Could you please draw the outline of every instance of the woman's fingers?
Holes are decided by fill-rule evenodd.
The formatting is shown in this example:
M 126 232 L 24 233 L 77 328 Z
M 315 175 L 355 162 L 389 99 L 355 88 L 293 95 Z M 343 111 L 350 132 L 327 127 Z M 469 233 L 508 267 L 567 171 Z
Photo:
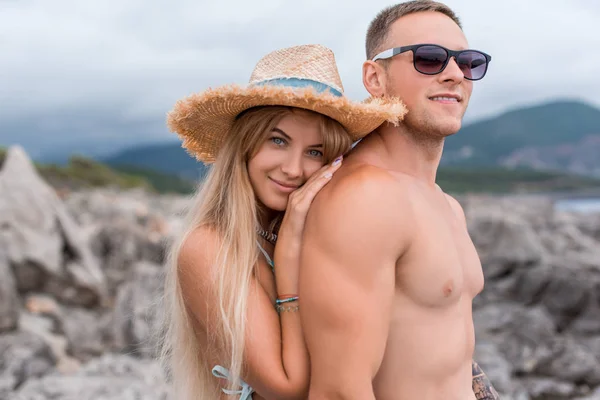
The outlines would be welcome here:
M 341 165 L 342 158 L 340 157 L 331 164 L 325 166 L 315 173 L 311 177 L 298 191 L 294 193 L 293 200 L 291 197 L 290 201 L 296 204 L 291 204 L 293 208 L 298 209 L 301 211 L 307 211 L 314 198 L 323 187 L 331 180 L 333 173 L 339 169 Z
M 288 200 L 287 208 L 283 219 L 281 231 L 284 226 L 301 237 L 308 211 L 313 200 L 318 193 L 331 179 L 334 173 L 341 165 L 342 158 L 340 157 L 330 164 L 323 167 L 311 176 L 303 186 L 291 194 Z
M 341 156 L 331 163 L 325 165 L 312 175 L 298 191 L 301 192 L 304 187 L 312 185 L 311 183 L 322 178 L 326 174 L 329 172 L 333 173 L 341 166 L 342 156 Z

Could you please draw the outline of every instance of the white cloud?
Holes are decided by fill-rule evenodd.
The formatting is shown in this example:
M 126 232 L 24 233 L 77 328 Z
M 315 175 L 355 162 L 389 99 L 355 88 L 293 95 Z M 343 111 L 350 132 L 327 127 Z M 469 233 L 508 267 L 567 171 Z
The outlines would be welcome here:
M 322 43 L 334 50 L 347 94 L 356 100 L 367 96 L 359 77 L 364 56 L 364 36 L 368 24 L 377 12 L 392 3 L 381 0 L 364 1 L 308 0 L 303 2 L 271 1 L 156 0 L 152 2 L 137 0 L 54 0 L 0 0 L 0 144 L 6 134 L 2 129 L 2 120 L 45 116 L 54 124 L 70 124 L 64 117 L 83 109 L 102 111 L 105 119 L 129 121 L 156 121 L 158 136 L 168 137 L 163 125 L 164 115 L 177 99 L 192 92 L 231 82 L 246 83 L 257 59 L 273 49 L 304 43 Z M 486 79 L 476 84 L 467 119 L 474 119 L 525 103 L 531 103 L 559 97 L 580 98 L 599 106 L 600 36 L 597 32 L 600 3 L 590 0 L 565 1 L 561 0 L 504 0 L 500 2 L 468 0 L 447 0 L 447 4 L 459 14 L 471 46 L 492 54 L 493 60 Z M 61 120 L 52 120 L 53 113 Z

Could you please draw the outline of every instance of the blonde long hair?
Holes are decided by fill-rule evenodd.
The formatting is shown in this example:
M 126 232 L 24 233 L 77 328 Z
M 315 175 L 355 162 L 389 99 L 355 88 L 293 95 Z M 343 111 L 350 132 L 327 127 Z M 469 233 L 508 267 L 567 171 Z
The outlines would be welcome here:
M 176 400 L 212 400 L 219 397 L 219 386 L 216 378 L 211 375 L 209 348 L 213 345 L 221 346 L 230 356 L 227 366 L 234 380 L 231 386 L 236 386 L 243 371 L 244 342 L 246 326 L 246 314 L 250 283 L 258 257 L 256 228 L 260 211 L 248 175 L 247 164 L 282 118 L 294 112 L 294 108 L 278 106 L 252 108 L 239 116 L 228 135 L 215 163 L 194 196 L 180 235 L 168 252 L 164 299 L 165 313 L 164 336 L 162 340 L 161 358 L 167 365 Z M 221 244 L 215 263 L 213 282 L 218 298 L 219 307 L 217 328 L 215 332 L 206 332 L 210 344 L 204 349 L 199 346 L 192 319 L 185 304 L 179 279 L 177 261 L 181 247 L 190 233 L 200 226 L 209 227 L 219 235 Z M 351 141 L 345 130 L 338 122 L 320 114 L 314 114 L 320 116 L 320 128 L 323 139 L 325 162 L 329 162 L 350 149 Z

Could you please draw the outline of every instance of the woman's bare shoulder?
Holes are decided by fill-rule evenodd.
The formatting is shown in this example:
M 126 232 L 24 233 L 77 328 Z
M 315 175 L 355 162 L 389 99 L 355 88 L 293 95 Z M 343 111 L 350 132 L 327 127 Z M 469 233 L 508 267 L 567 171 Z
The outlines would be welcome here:
M 182 243 L 177 256 L 177 270 L 178 280 L 185 300 L 193 306 L 196 303 L 203 303 L 207 301 L 206 297 L 211 290 L 215 262 L 217 258 L 220 245 L 220 237 L 214 229 L 202 226 L 196 228 L 186 235 Z
M 181 245 L 177 259 L 178 264 L 180 269 L 194 269 L 206 267 L 210 269 L 210 267 L 214 261 L 220 245 L 220 240 L 219 236 L 215 230 L 206 226 L 199 226 L 186 235 Z

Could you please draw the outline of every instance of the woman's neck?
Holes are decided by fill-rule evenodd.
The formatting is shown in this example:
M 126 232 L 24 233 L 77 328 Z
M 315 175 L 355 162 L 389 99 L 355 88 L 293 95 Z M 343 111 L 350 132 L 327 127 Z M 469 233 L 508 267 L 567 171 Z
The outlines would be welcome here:
M 260 228 L 270 232 L 271 225 L 275 219 L 279 216 L 280 212 L 270 209 L 259 203 L 258 210 L 258 214 L 257 218 L 259 225 L 260 223 Z

